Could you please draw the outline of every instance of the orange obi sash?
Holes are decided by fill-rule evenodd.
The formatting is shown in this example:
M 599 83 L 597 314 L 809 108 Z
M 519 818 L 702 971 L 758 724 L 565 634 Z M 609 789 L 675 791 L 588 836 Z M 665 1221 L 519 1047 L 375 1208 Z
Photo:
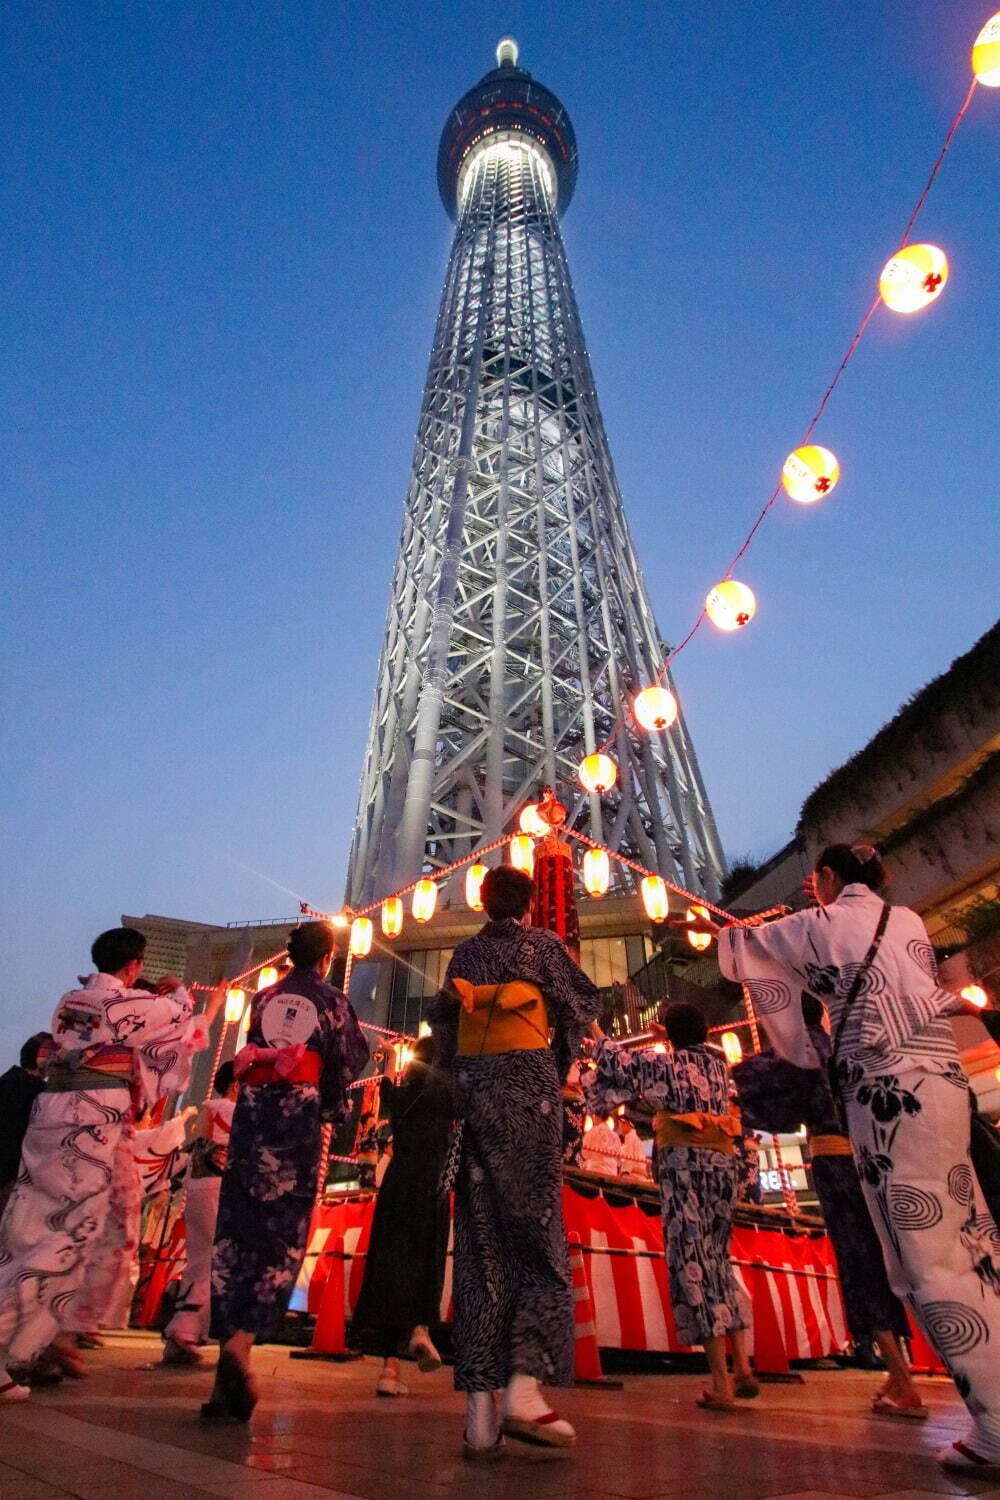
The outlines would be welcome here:
M 736 1152 L 735 1138 L 743 1131 L 738 1113 L 714 1114 L 701 1111 L 679 1114 L 662 1111 L 655 1114 L 653 1123 L 656 1144 L 659 1149 L 680 1146 L 686 1146 L 714 1150 L 728 1155 Z
M 807 1137 L 811 1157 L 822 1156 L 849 1156 L 853 1155 L 848 1138 L 838 1134 L 819 1134 Z
M 524 1050 L 539 1050 L 548 1047 L 549 1021 L 542 992 L 535 984 L 522 981 L 477 986 L 457 977 L 450 982 L 460 1005 L 457 1052 L 463 1056 L 477 1056 Z

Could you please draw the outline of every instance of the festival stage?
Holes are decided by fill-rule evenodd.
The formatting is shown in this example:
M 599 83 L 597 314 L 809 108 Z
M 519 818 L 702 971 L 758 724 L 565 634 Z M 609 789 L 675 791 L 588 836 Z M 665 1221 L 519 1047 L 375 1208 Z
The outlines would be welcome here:
M 586 1172 L 567 1170 L 563 1196 L 567 1236 L 579 1238 L 594 1304 L 597 1341 L 602 1348 L 638 1352 L 684 1352 L 676 1333 L 668 1291 L 658 1193 L 654 1187 L 615 1182 Z M 819 1358 L 842 1351 L 848 1338 L 831 1244 L 823 1230 L 794 1223 L 782 1208 L 739 1209 L 732 1242 L 738 1277 L 749 1306 L 758 1368 L 782 1374 L 791 1360 Z M 354 1193 L 323 1204 L 316 1212 L 306 1256 L 291 1304 L 292 1310 L 317 1314 L 332 1265 L 343 1256 L 345 1313 L 347 1319 L 359 1295 L 373 1214 L 374 1194 Z M 451 1321 L 451 1262 L 449 1258 L 441 1310 L 442 1322 Z

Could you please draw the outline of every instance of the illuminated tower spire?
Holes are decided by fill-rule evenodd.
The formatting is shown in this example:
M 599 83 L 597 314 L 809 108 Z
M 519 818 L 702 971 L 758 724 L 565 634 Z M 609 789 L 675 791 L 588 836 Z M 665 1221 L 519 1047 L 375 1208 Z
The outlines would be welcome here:
M 505 37 L 497 48 L 498 66 L 458 102 L 444 126 L 437 163 L 439 193 L 456 226 L 424 393 L 369 734 L 351 861 L 348 900 L 359 905 L 464 856 L 510 829 L 520 807 L 549 782 L 570 802 L 570 824 L 697 890 L 713 895 L 723 866 L 715 825 L 682 717 L 663 735 L 640 734 L 626 713 L 630 695 L 653 680 L 665 653 L 627 526 L 599 409 L 559 224 L 574 192 L 578 153 L 572 124 L 560 101 L 519 66 L 517 44 Z M 620 783 L 602 799 L 582 793 L 575 778 L 580 759 L 612 736 Z

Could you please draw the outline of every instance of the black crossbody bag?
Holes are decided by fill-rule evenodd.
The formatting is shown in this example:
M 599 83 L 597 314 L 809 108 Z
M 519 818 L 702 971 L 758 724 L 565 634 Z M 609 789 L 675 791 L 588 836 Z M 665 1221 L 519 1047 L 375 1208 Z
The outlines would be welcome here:
M 857 972 L 845 1002 L 833 1041 L 831 1055 L 827 1065 L 828 1079 L 834 1106 L 843 1135 L 848 1136 L 846 1114 L 838 1070 L 839 1045 L 849 1013 L 859 994 L 866 974 L 876 955 L 886 928 L 890 909 L 884 902 L 873 940 L 866 956 Z

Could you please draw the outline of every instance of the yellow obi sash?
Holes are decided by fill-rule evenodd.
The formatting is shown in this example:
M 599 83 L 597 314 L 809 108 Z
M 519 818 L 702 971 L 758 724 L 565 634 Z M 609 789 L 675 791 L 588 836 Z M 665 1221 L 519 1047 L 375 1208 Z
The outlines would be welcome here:
M 735 1113 L 715 1114 L 700 1111 L 682 1114 L 661 1111 L 655 1114 L 653 1123 L 656 1144 L 659 1149 L 678 1146 L 687 1146 L 714 1150 L 727 1155 L 736 1153 L 735 1138 L 741 1134 L 742 1128 L 739 1115 Z
M 848 1138 L 838 1134 L 819 1134 L 807 1137 L 811 1157 L 822 1156 L 852 1156 L 852 1151 Z
M 492 1055 L 504 1052 L 547 1048 L 549 1023 L 543 996 L 537 985 L 522 981 L 477 986 L 456 977 L 450 982 L 460 1004 L 457 1053 L 464 1056 Z

